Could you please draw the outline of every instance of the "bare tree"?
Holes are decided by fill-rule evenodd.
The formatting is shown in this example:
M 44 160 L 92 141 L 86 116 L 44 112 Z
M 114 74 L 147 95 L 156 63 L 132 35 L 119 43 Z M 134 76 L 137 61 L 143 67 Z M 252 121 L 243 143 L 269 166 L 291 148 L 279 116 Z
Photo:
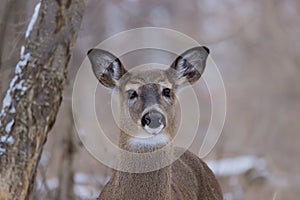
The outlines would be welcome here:
M 3 101 L 2 109 L 0 115 L 0 199 L 29 199 L 32 189 L 35 177 L 37 166 L 45 143 L 47 139 L 47 135 L 55 122 L 56 116 L 62 100 L 62 93 L 66 77 L 67 67 L 71 57 L 73 47 L 80 25 L 84 9 L 84 5 L 83 0 L 44 0 L 37 5 L 33 15 L 25 34 L 25 45 L 21 47 L 21 51 L 20 60 L 17 65 L 15 70 L 15 74 L 11 81 Z

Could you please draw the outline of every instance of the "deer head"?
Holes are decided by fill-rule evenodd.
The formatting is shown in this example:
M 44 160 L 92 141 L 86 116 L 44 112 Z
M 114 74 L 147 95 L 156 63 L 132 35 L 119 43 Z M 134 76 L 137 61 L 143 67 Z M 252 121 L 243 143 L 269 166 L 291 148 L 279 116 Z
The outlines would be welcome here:
M 157 69 L 127 71 L 119 59 L 112 54 L 106 51 L 98 49 L 91 49 L 88 53 L 88 57 L 92 65 L 93 72 L 101 84 L 109 89 L 117 89 L 121 106 L 120 126 L 121 130 L 120 147 L 127 150 L 136 152 L 143 151 L 151 151 L 162 147 L 172 140 L 174 136 L 176 128 L 176 111 L 175 106 L 177 102 L 176 93 L 184 86 L 195 83 L 201 76 L 205 68 L 206 62 L 209 52 L 208 47 L 195 47 L 186 51 L 177 57 L 167 70 Z

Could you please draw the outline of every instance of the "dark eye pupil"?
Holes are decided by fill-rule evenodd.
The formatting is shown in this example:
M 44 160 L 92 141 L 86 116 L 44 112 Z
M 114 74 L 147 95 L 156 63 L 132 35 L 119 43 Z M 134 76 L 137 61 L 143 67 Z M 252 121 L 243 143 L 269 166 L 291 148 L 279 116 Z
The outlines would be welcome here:
M 164 88 L 162 92 L 163 96 L 168 97 L 172 96 L 171 95 L 171 89 L 167 88 L 165 88 L 165 90 Z
M 131 100 L 132 100 L 136 98 L 138 96 L 136 91 L 132 90 L 131 89 L 128 93 L 130 101 Z

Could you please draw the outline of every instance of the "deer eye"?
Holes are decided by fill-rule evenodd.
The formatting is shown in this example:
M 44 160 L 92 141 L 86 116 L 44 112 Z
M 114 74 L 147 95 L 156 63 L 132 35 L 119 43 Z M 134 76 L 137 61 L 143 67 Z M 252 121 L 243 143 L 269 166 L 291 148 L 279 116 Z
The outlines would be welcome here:
M 136 91 L 134 90 L 130 90 L 126 92 L 128 93 L 128 99 L 132 100 L 138 97 L 138 95 Z
M 169 98 L 171 97 L 171 89 L 169 88 L 164 88 L 162 91 L 162 95 Z

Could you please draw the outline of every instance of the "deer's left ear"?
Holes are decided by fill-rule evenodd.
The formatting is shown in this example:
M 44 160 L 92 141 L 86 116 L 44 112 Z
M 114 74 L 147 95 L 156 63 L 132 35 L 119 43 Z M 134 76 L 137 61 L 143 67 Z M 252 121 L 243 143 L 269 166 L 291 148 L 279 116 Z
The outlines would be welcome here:
M 192 84 L 199 80 L 204 71 L 206 65 L 206 61 L 210 51 L 207 47 L 203 46 L 199 47 L 195 47 L 186 51 L 176 58 L 175 60 L 167 71 L 169 73 L 173 80 L 172 80 L 175 86 L 175 87 L 179 87 L 188 83 Z

